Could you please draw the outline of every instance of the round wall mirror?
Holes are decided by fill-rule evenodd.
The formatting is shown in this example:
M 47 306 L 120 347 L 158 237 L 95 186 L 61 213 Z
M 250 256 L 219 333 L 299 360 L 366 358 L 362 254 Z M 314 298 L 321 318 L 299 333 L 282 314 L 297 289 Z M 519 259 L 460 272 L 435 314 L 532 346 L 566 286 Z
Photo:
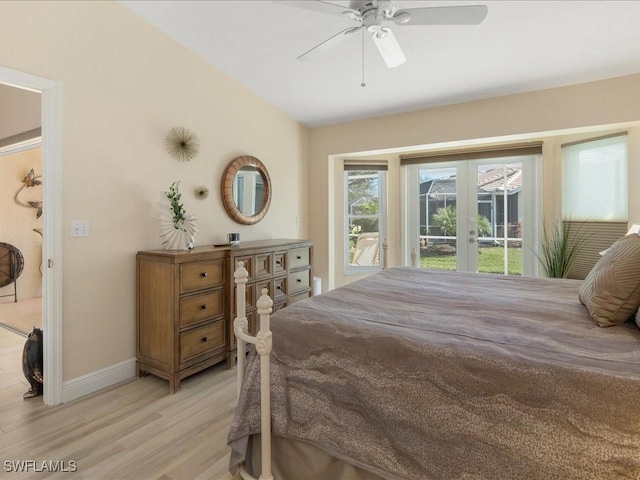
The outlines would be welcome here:
M 226 168 L 222 180 L 222 199 L 224 207 L 231 218 L 238 223 L 247 225 L 256 223 L 262 219 L 268 210 L 271 198 L 271 184 L 269 175 L 263 163 L 255 157 L 246 155 L 235 158 Z

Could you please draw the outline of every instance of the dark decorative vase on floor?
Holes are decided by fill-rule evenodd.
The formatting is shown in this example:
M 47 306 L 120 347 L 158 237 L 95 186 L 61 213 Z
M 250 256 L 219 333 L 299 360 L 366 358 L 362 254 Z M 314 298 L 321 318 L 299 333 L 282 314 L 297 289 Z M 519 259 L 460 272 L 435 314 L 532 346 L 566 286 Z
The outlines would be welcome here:
M 42 330 L 34 326 L 25 343 L 23 351 L 22 362 L 23 372 L 31 387 L 23 396 L 24 399 L 36 397 L 43 394 L 43 334 Z

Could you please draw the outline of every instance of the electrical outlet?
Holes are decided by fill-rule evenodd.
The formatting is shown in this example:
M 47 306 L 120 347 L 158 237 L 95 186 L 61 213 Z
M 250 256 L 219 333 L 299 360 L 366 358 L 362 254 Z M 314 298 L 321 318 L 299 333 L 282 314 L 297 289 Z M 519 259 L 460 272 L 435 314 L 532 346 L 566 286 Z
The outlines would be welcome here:
M 90 231 L 90 222 L 87 220 L 73 220 L 71 223 L 71 237 L 89 237 Z
M 301 220 L 299 216 L 297 216 L 296 219 L 296 225 L 298 228 L 301 224 Z

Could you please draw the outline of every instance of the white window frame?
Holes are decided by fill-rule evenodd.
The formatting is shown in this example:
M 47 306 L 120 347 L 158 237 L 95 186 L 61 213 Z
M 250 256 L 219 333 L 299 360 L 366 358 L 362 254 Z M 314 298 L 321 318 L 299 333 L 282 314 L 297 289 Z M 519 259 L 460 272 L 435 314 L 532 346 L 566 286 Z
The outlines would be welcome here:
M 375 168 L 375 166 L 364 166 L 356 170 L 361 171 L 367 170 L 378 174 L 378 193 L 379 209 L 377 214 L 366 216 L 372 218 L 377 218 L 379 229 L 379 264 L 371 266 L 362 266 L 350 264 L 349 227 L 351 218 L 356 217 L 364 217 L 361 215 L 351 215 L 349 211 L 349 182 L 348 182 L 350 170 L 344 169 L 343 182 L 344 186 L 343 190 L 344 194 L 343 202 L 344 206 L 343 225 L 343 233 L 344 271 L 345 275 L 364 275 L 374 273 L 382 270 L 383 266 L 383 243 L 386 237 L 387 217 L 387 172 L 385 163 L 384 168 Z

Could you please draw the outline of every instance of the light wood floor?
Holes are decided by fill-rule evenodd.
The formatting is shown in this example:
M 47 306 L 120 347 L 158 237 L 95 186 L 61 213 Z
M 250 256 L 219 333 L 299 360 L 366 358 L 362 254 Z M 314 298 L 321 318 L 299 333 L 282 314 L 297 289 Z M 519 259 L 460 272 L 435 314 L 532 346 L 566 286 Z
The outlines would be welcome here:
M 19 299 L 18 302 L 9 301 L 5 298 L 0 304 L 0 323 L 25 334 L 29 334 L 34 326 L 42 329 L 42 297 L 35 297 L 33 298 Z
M 135 379 L 63 405 L 48 407 L 43 404 L 42 397 L 23 401 L 22 395 L 29 388 L 21 370 L 21 356 L 25 338 L 0 327 L 0 479 L 71 479 L 109 480 L 113 479 L 152 480 L 208 480 L 241 479 L 228 473 L 229 450 L 226 444 L 226 437 L 235 403 L 235 369 L 227 370 L 224 363 L 184 380 L 178 393 L 168 394 L 168 382 L 152 376 Z M 55 473 L 41 472 L 19 473 L 7 471 L 7 462 L 33 460 L 41 468 L 43 462 L 64 461 L 67 467 L 74 460 L 77 465 L 76 473 Z

